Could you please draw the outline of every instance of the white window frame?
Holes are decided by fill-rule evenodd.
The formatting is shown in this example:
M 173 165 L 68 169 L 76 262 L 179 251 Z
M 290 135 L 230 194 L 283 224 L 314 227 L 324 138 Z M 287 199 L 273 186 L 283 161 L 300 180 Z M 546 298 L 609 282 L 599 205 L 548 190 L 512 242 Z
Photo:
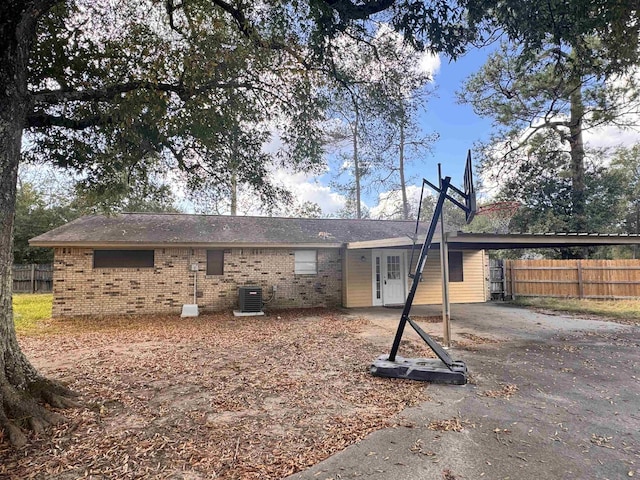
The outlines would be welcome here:
M 294 273 L 304 275 L 317 275 L 317 250 L 294 250 Z
M 382 262 L 383 256 L 381 251 L 377 250 L 373 250 L 371 258 L 372 258 L 372 306 L 383 306 L 383 277 L 382 279 L 383 271 Z M 377 291 L 378 287 L 380 290 L 380 296 L 381 297 L 377 298 Z M 379 271 L 376 273 L 376 266 L 378 266 Z M 375 277 L 378 272 L 379 278 Z M 379 263 L 376 265 L 376 261 Z

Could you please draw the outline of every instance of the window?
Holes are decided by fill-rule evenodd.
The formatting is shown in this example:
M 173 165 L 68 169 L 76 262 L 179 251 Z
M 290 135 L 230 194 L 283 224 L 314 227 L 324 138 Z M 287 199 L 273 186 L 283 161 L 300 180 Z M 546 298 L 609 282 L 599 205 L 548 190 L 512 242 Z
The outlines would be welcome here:
M 94 250 L 93 255 L 93 268 L 154 268 L 154 250 Z
M 317 274 L 317 252 L 314 250 L 295 250 L 295 274 Z
M 387 280 L 397 280 L 401 279 L 401 274 L 400 255 L 389 255 L 385 258 L 387 258 Z
M 448 255 L 449 277 L 449 282 L 463 282 L 463 252 L 452 252 L 450 251 Z
M 381 260 L 380 256 L 375 256 L 375 279 L 376 299 L 379 300 L 381 299 Z
M 206 275 L 223 275 L 224 271 L 224 250 L 207 250 L 207 264 Z

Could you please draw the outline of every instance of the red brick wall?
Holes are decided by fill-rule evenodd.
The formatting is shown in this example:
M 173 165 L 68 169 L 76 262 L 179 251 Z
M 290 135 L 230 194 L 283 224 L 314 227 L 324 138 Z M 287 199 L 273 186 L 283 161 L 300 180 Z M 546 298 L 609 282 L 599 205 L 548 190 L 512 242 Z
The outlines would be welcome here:
M 271 299 L 273 286 L 278 287 L 275 295 L 265 308 L 340 306 L 342 297 L 342 280 L 341 255 L 339 249 L 318 249 L 318 273 L 314 275 L 294 275 L 294 249 L 268 249 L 238 248 L 224 249 L 224 276 L 206 276 L 206 249 L 175 248 L 155 249 L 154 268 L 93 268 L 93 250 L 80 248 L 55 248 L 53 317 L 168 312 L 180 313 L 183 305 L 193 303 L 193 273 L 190 269 L 191 264 L 198 263 L 197 302 L 201 310 L 220 310 L 238 308 L 238 287 L 244 285 L 258 285 L 263 287 L 263 300 Z

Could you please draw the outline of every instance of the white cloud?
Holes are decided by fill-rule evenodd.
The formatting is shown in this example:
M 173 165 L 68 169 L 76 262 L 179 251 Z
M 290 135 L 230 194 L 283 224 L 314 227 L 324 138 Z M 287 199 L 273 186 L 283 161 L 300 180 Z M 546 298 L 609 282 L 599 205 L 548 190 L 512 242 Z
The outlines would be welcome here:
M 441 64 L 441 60 L 439 55 L 426 52 L 421 56 L 419 62 L 420 70 L 426 73 L 430 74 L 433 83 L 433 77 L 439 72 Z
M 440 56 L 427 51 L 423 52 L 419 52 L 414 50 L 405 44 L 402 35 L 394 30 L 389 24 L 384 23 L 380 25 L 375 37 L 374 43 L 379 42 L 384 38 L 388 38 L 392 39 L 398 52 L 404 52 L 405 55 L 414 56 L 416 60 L 417 71 L 429 74 L 433 83 L 433 77 L 439 71 L 441 64 Z
M 400 190 L 391 190 L 379 194 L 378 199 L 378 204 L 370 209 L 371 218 L 379 219 L 401 218 L 402 214 L 402 198 Z M 421 187 L 417 185 L 407 185 L 406 189 L 407 193 L 407 198 L 409 206 L 409 214 L 414 217 L 416 216 L 420 199 L 421 191 Z M 425 195 L 432 194 L 429 192 L 425 192 Z
M 602 126 L 604 127 L 595 128 L 584 132 L 584 141 L 589 147 L 596 148 L 605 148 L 630 147 L 640 142 L 640 130 L 636 129 L 621 129 L 615 126 Z
M 322 210 L 324 216 L 332 214 L 344 207 L 346 199 L 343 195 L 332 191 L 330 187 L 320 183 L 312 176 L 302 173 L 294 173 L 284 170 L 279 170 L 273 173 L 273 179 L 291 191 L 296 201 L 302 203 L 307 201 L 317 203 Z

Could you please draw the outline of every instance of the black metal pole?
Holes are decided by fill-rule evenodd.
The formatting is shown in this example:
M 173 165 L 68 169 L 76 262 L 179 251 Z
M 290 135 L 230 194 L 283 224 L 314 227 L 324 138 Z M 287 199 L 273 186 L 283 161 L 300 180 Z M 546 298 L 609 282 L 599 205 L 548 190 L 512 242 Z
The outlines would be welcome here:
M 413 280 L 401 317 L 388 360 L 395 361 L 399 346 L 411 309 L 414 298 L 417 290 L 427 257 L 429 248 L 432 242 L 445 199 L 446 199 L 451 179 L 449 176 L 441 179 L 439 196 L 429 228 L 419 256 Z
M 414 256 L 414 252 L 418 234 L 423 200 L 424 189 L 426 181 L 423 179 L 419 204 L 418 209 L 418 214 L 416 220 L 416 225 L 413 239 L 413 243 L 411 252 L 410 265 L 412 264 Z M 410 278 L 414 278 L 411 276 L 410 274 Z M 440 172 L 439 175 L 440 177 Z

